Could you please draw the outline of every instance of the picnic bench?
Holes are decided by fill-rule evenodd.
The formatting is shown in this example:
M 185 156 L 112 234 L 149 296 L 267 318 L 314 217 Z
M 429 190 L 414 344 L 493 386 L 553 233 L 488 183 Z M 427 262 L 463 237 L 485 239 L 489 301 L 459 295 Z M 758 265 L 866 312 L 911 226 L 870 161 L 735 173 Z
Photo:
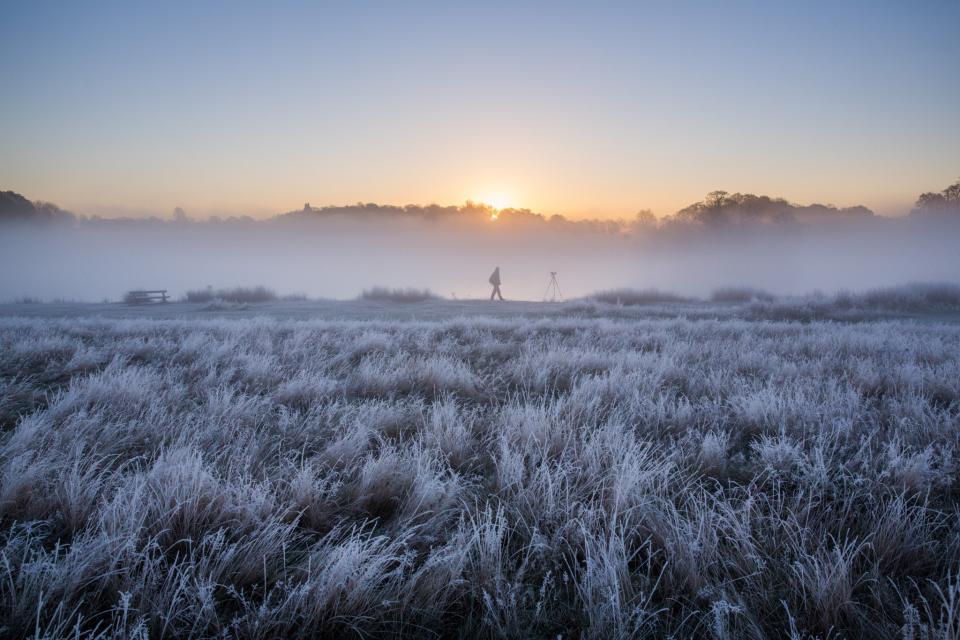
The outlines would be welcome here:
M 133 290 L 126 293 L 124 300 L 129 304 L 134 305 L 149 304 L 155 302 L 165 303 L 168 301 L 167 290 Z

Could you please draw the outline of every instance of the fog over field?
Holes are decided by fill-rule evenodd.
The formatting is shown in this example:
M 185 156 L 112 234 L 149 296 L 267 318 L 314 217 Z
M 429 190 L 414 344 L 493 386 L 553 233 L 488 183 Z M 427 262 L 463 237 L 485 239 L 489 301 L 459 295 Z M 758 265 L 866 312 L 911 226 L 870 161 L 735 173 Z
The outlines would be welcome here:
M 0 299 L 21 296 L 90 300 L 117 299 L 129 288 L 165 288 L 175 295 L 197 288 L 263 284 L 283 293 L 303 293 L 313 297 L 349 298 L 374 285 L 424 287 L 444 296 L 481 297 L 490 294 L 486 280 L 495 265 L 502 267 L 504 295 L 514 299 L 541 299 L 551 271 L 558 271 L 563 294 L 570 297 L 615 287 L 657 287 L 700 297 L 724 285 L 751 286 L 786 294 L 866 288 L 912 281 L 957 281 L 960 270 L 960 215 L 950 206 L 918 208 L 913 214 L 896 219 L 882 218 L 861 207 L 839 209 L 819 205 L 801 206 L 759 196 L 713 193 L 705 200 L 659 221 L 646 212 L 629 221 L 573 221 L 520 210 L 496 211 L 483 205 L 390 207 L 373 205 L 311 208 L 263 220 L 245 218 L 193 221 L 180 211 L 174 220 L 138 219 L 114 220 L 76 216 L 38 206 L 23 216 L 5 215 L 0 238 Z
M 960 284 L 958 184 L 939 194 L 924 194 L 910 216 L 885 220 L 864 209 L 793 205 L 764 197 L 717 193 L 660 221 L 645 213 L 630 221 L 578 221 L 486 206 L 307 208 L 265 220 L 89 219 L 10 195 L 0 242 L 0 295 L 116 301 L 130 288 L 167 288 L 185 304 L 0 304 L 0 636 L 104 638 L 345 637 L 815 638 L 854 637 L 948 640 L 960 637 L 960 493 Z M 486 302 L 488 273 L 499 264 L 507 297 L 540 299 L 550 271 L 558 271 L 566 297 L 589 296 L 560 304 Z M 285 299 L 253 284 L 316 296 L 363 299 L 351 302 Z M 834 295 L 777 297 L 812 290 L 856 289 Z

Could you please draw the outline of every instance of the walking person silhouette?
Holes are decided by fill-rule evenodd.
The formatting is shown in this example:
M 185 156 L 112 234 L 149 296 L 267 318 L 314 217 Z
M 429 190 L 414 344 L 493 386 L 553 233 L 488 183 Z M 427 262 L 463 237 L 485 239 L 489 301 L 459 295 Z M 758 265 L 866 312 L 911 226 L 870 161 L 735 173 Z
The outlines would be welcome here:
M 499 266 L 497 266 L 489 279 L 489 283 L 494 287 L 489 300 L 493 301 L 496 295 L 500 301 L 504 300 L 500 289 L 501 279 Z

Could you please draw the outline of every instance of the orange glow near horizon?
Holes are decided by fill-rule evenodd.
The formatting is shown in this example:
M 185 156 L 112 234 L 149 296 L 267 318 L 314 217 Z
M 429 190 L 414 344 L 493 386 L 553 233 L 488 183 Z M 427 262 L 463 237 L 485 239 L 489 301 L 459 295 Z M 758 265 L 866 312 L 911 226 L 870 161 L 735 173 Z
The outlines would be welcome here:
M 4 96 L 0 103 L 0 186 L 82 215 L 108 217 L 168 217 L 179 206 L 193 218 L 250 216 L 262 219 L 303 207 L 364 203 L 456 206 L 469 199 L 497 210 L 516 208 L 574 219 L 631 219 L 642 209 L 669 216 L 716 190 L 781 197 L 798 204 L 863 205 L 883 215 L 907 215 L 920 195 L 953 183 L 960 160 L 960 92 L 953 81 L 960 58 L 959 2 L 889 3 L 882 11 L 811 3 L 769 3 L 718 8 L 672 3 L 616 3 L 603 9 L 581 2 L 550 12 L 532 3 L 445 3 L 442 11 L 426 3 L 301 3 L 275 11 L 265 6 L 197 9 L 192 2 L 110 3 L 109 7 L 51 11 L 42 3 L 23 3 L 3 14 L 7 28 L 0 49 Z M 327 37 L 316 38 L 317 24 L 336 24 Z M 32 33 L 51 33 L 39 54 Z M 215 20 L 222 38 L 210 39 L 208 20 Z M 171 32 L 183 46 L 166 46 Z

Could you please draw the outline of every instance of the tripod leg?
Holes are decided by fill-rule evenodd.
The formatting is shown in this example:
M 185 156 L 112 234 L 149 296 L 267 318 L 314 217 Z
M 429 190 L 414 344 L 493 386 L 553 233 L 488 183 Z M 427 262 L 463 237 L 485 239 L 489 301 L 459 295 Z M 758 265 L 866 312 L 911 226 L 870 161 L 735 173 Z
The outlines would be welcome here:
M 550 282 L 548 286 L 548 291 L 551 298 L 551 302 L 556 302 L 559 292 L 560 294 L 558 282 L 555 274 L 551 274 L 551 278 Z M 562 294 L 560 297 L 562 298 Z

